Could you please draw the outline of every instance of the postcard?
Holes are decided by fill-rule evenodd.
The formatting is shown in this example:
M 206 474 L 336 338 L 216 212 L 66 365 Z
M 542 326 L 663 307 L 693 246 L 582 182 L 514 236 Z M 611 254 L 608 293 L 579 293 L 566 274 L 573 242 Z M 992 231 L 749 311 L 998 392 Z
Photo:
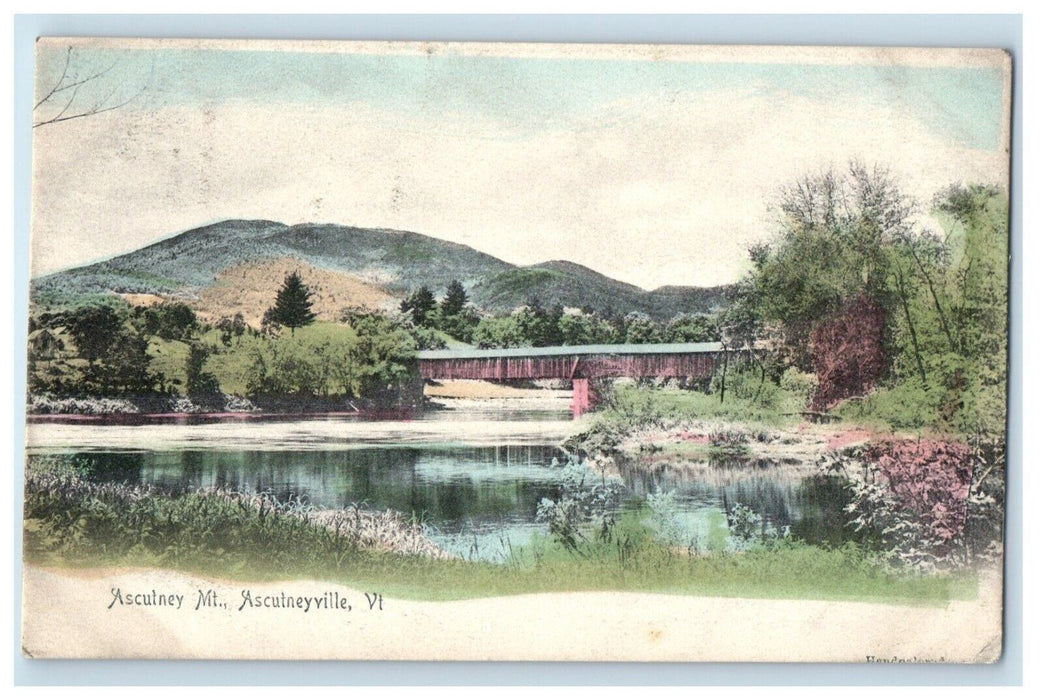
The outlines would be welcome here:
M 992 663 L 1001 658 L 1007 403 L 1009 179 L 1012 67 L 1003 50 L 763 46 L 405 43 L 44 37 L 36 47 L 23 538 L 23 653 L 31 658 L 754 661 L 885 663 Z

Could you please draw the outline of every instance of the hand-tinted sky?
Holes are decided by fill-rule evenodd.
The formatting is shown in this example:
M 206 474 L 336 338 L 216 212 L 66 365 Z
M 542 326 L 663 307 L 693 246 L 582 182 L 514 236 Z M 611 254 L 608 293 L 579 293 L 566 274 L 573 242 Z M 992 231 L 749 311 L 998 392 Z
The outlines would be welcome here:
M 121 110 L 35 129 L 34 270 L 37 274 L 117 253 L 209 221 L 235 217 L 338 223 L 407 229 L 461 242 L 519 264 L 567 258 L 638 285 L 713 284 L 735 280 L 746 267 L 745 249 L 772 233 L 771 200 L 778 186 L 807 171 L 841 165 L 854 158 L 890 166 L 911 193 L 924 198 L 954 179 L 1006 181 L 1005 72 L 996 60 L 958 66 L 817 62 L 781 63 L 778 56 L 750 60 L 639 60 L 627 54 L 587 51 L 584 57 L 480 55 L 443 48 L 382 54 L 200 49 L 181 45 L 176 49 L 76 47 L 69 67 L 77 77 L 108 71 L 80 88 L 70 112 L 106 99 L 113 104 L 147 89 Z M 41 98 L 63 70 L 67 43 L 40 44 L 38 94 Z M 41 105 L 38 118 L 65 105 Z

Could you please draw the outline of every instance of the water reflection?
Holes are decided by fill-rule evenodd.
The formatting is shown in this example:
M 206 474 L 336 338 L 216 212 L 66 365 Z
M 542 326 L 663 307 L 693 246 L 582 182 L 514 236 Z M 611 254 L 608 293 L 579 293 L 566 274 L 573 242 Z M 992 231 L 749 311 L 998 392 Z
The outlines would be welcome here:
M 268 492 L 283 500 L 298 499 L 319 507 L 342 507 L 354 504 L 415 515 L 434 528 L 433 538 L 455 554 L 496 559 L 504 554 L 506 540 L 517 546 L 545 528 L 534 520 L 539 500 L 558 497 L 560 469 L 550 465 L 566 456 L 556 446 L 510 445 L 493 447 L 379 447 L 344 450 L 271 451 L 195 450 L 148 452 L 83 452 L 73 455 L 95 480 L 154 484 L 171 492 L 221 486 L 251 493 Z M 687 542 L 694 537 L 705 548 L 727 536 L 725 513 L 740 503 L 762 515 L 764 528 L 789 528 L 792 534 L 809 541 L 838 543 L 844 536 L 843 494 L 836 483 L 822 476 L 810 476 L 809 467 L 768 461 L 735 461 L 674 464 L 624 463 L 616 473 L 624 481 L 627 508 L 638 508 L 648 494 L 673 491 Z

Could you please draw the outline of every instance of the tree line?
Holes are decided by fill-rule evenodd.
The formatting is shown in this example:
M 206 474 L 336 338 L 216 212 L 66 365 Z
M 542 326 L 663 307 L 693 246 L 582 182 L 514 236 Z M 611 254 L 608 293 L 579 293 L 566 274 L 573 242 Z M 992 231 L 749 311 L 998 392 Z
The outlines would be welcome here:
M 451 339 L 482 348 L 629 343 L 722 342 L 745 351 L 758 376 L 754 396 L 764 385 L 811 381 L 810 408 L 882 418 L 897 428 L 933 425 L 973 433 L 1003 435 L 1006 415 L 1008 264 L 1007 249 L 1008 207 L 1006 194 L 997 186 L 960 184 L 947 188 L 925 206 L 904 193 L 888 170 L 853 163 L 845 171 L 827 170 L 782 187 L 775 202 L 778 223 L 771 239 L 749 249 L 750 270 L 735 287 L 723 309 L 715 314 L 683 314 L 663 322 L 643 314 L 563 308 L 534 297 L 508 315 L 481 313 L 471 302 L 463 283 L 454 279 L 440 297 L 423 285 L 403 299 L 398 315 L 346 308 L 337 330 L 311 329 L 316 319 L 308 286 L 296 272 L 287 275 L 259 329 L 250 328 L 240 315 L 205 325 L 185 303 L 132 307 L 114 298 L 87 300 L 77 308 L 34 314 L 30 329 L 30 389 L 69 394 L 214 393 L 226 379 L 213 367 L 237 367 L 249 395 L 365 396 L 392 392 L 407 381 L 414 351 L 442 347 Z M 153 368 L 149 347 L 156 339 L 183 342 L 190 347 L 177 379 Z M 64 341 L 74 344 L 76 363 L 55 361 L 71 355 Z
M 720 336 L 713 317 L 705 314 L 680 314 L 668 321 L 659 321 L 642 312 L 617 314 L 610 310 L 597 311 L 589 306 L 579 309 L 566 309 L 560 304 L 545 306 L 537 296 L 531 296 L 523 306 L 508 314 L 481 314 L 470 302 L 462 282 L 454 280 L 448 285 L 442 300 L 437 300 L 431 289 L 423 285 L 414 291 L 401 303 L 400 310 L 408 315 L 415 327 L 439 331 L 457 340 L 482 348 L 544 347 L 565 345 L 675 343 L 717 341 Z
M 117 297 L 95 298 L 72 308 L 35 314 L 30 321 L 30 391 L 77 397 L 136 397 L 181 395 L 204 400 L 236 386 L 239 393 L 259 401 L 283 399 L 312 400 L 356 399 L 395 404 L 403 388 L 415 380 L 412 360 L 417 348 L 437 342 L 425 332 L 417 332 L 407 320 L 373 311 L 345 309 L 337 324 L 316 324 L 308 286 L 295 272 L 287 275 L 272 307 L 266 312 L 261 328 L 251 328 L 240 313 L 211 324 L 203 322 L 187 304 L 173 300 L 150 306 L 131 306 Z M 160 353 L 171 353 L 176 346 L 185 347 L 184 360 L 166 372 L 158 368 Z

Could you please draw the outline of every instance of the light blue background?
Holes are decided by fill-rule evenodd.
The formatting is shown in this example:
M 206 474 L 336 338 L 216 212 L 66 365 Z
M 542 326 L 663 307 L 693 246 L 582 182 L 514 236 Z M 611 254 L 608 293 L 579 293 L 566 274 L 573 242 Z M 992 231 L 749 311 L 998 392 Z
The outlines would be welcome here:
M 14 308 L 14 427 L 12 496 L 14 517 L 14 677 L 16 684 L 188 685 L 331 684 L 614 684 L 861 685 L 870 684 L 937 685 L 1010 685 L 1022 683 L 1022 297 L 1022 119 L 1022 18 L 1017 15 L 876 15 L 496 16 L 236 16 L 21 15 L 15 17 Z M 1004 657 L 995 665 L 680 664 L 328 662 L 182 662 L 50 661 L 25 659 L 20 655 L 21 535 L 29 232 L 33 47 L 37 36 L 115 36 L 229 38 L 666 43 L 860 45 L 1006 48 L 1013 54 L 1015 73 L 1012 155 L 1011 387 L 1010 392 L 1007 558 Z

